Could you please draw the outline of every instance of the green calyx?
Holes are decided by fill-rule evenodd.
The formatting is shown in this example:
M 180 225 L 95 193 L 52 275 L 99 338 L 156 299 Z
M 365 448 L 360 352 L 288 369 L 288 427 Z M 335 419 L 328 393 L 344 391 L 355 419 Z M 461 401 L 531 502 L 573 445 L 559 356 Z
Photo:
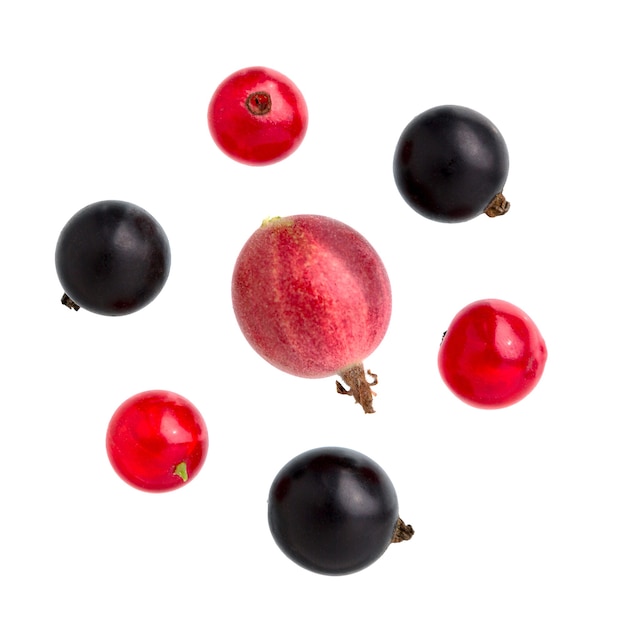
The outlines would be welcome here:
M 266 218 L 262 221 L 261 228 L 265 227 L 271 223 L 283 219 L 279 216 L 273 216 L 275 217 L 270 217 Z
M 187 466 L 186 462 L 182 462 L 177 465 L 176 466 L 173 473 L 181 478 L 183 482 L 187 481 L 189 477 L 188 476 Z

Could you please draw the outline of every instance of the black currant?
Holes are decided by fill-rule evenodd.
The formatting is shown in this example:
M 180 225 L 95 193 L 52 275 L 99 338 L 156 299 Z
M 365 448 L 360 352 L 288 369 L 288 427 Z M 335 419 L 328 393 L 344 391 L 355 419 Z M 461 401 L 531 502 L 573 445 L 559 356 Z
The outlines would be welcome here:
M 269 493 L 268 518 L 270 529 L 276 543 L 287 556 L 302 567 L 320 574 L 341 575 L 356 572 L 370 565 L 380 557 L 391 543 L 409 539 L 414 530 L 398 518 L 398 502 L 395 490 L 389 478 L 379 465 L 365 455 L 346 448 L 327 447 L 310 450 L 294 458 L 282 468 L 274 480 Z
M 415 211 L 432 220 L 443 222 L 463 222 L 485 213 L 491 217 L 504 214 L 510 206 L 501 193 L 508 174 L 509 160 L 507 147 L 498 129 L 483 115 L 467 107 L 447 105 L 433 108 L 421 113 L 410 122 L 401 135 L 395 151 L 393 168 L 396 185 L 404 199 Z
M 145 210 L 131 203 L 120 201 L 101 201 L 90 205 L 77 212 L 64 227 L 58 239 L 55 257 L 57 274 L 65 293 L 61 302 L 74 309 L 82 307 L 95 313 L 106 315 L 123 315 L 137 311 L 152 301 L 161 291 L 169 275 L 171 255 L 168 239 L 160 224 Z

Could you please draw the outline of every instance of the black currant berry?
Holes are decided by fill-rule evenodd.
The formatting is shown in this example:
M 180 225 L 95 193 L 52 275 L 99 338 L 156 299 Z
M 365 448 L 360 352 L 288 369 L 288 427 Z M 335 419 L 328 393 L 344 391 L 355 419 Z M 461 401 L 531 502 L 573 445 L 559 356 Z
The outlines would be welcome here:
M 467 107 L 447 105 L 429 109 L 413 119 L 402 133 L 395 152 L 393 168 L 396 185 L 404 199 L 415 211 L 432 220 L 443 222 L 459 222 L 466 221 L 484 213 L 492 217 L 504 214 L 510 207 L 501 192 L 508 176 L 509 160 L 507 147 L 499 131 L 486 117 Z
M 367 567 L 379 558 L 391 543 L 409 539 L 414 531 L 398 518 L 398 500 L 392 483 L 381 467 L 363 454 L 345 448 L 327 447 L 308 451 L 294 458 L 278 473 L 270 489 L 268 515 L 270 529 L 276 543 L 287 556 L 299 565 L 316 573 L 331 575 L 349 574 Z
M 65 293 L 61 302 L 74 309 L 82 307 L 95 313 L 106 315 L 123 315 L 135 312 L 148 304 L 159 294 L 168 278 L 171 258 L 168 239 L 159 223 L 145 210 L 131 203 L 120 201 L 101 201 L 90 205 L 77 212 L 64 227 L 58 239 L 55 258 L 57 274 Z

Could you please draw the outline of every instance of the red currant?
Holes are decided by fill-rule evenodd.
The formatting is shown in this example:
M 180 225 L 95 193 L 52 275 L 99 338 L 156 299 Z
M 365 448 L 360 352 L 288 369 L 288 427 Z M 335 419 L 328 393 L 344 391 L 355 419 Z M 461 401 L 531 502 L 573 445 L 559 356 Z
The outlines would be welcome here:
M 208 436 L 205 422 L 196 407 L 184 397 L 169 391 L 154 390 L 142 392 L 126 400 L 115 412 L 109 423 L 106 440 L 106 446 L 109 459 L 116 472 L 129 484 L 141 490 L 159 492 L 172 490 L 183 486 L 199 472 L 205 460 L 208 448 Z
M 303 140 L 308 125 L 308 112 L 303 96 L 294 83 L 279 72 L 263 67 L 251 67 L 233 73 L 219 85 L 210 102 L 208 110 L 208 124 L 213 139 L 223 152 L 235 160 L 248 165 L 267 165 L 282 160 L 296 150 Z
M 524 398 L 537 384 L 543 372 L 547 357 L 546 345 L 539 331 L 531 319 L 519 308 L 505 301 L 494 299 L 487 299 L 472 303 L 460 311 L 452 321 L 440 345 L 438 360 L 439 370 L 444 381 L 455 395 L 467 403 L 480 408 L 500 408 L 508 406 Z

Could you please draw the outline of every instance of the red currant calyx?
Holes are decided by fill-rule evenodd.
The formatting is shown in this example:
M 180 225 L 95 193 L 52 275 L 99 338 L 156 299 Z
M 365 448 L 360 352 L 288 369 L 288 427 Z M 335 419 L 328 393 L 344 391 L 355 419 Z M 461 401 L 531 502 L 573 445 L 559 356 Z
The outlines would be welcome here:
M 250 94 L 246 100 L 246 106 L 249 112 L 254 115 L 266 115 L 270 113 L 272 106 L 271 96 L 268 92 L 262 91 L 258 91 Z
M 188 475 L 186 462 L 183 461 L 177 465 L 176 466 L 173 473 L 181 478 L 183 482 L 187 482 L 188 478 Z

